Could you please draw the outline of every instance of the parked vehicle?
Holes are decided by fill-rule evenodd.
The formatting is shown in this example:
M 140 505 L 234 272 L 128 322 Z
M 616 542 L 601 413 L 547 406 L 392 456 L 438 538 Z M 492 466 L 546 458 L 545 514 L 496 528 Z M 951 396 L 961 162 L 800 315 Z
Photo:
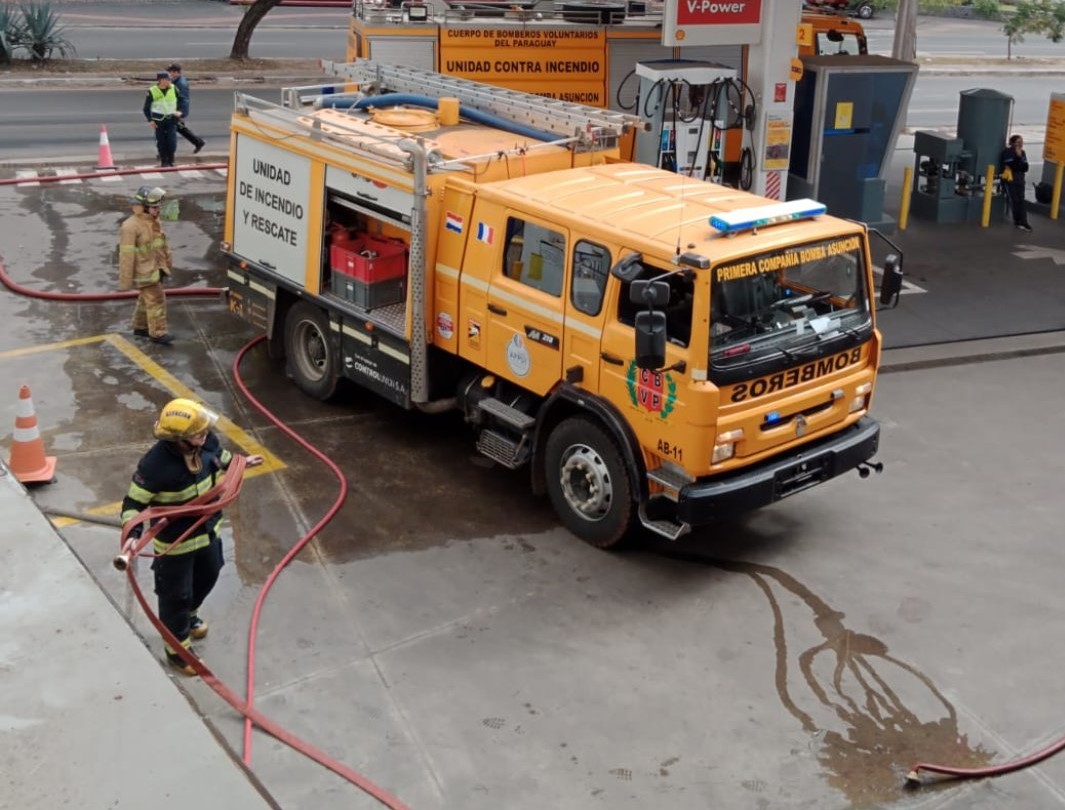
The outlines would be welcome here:
M 867 227 L 825 215 L 825 207 L 808 199 L 783 203 L 620 158 L 618 141 L 627 129 L 641 125 L 639 117 L 367 60 L 336 67 L 340 83 L 288 89 L 281 106 L 239 93 L 234 114 L 224 241 L 230 311 L 265 330 L 274 353 L 286 356 L 292 379 L 307 394 L 325 400 L 345 377 L 406 409 L 462 411 L 475 434 L 477 451 L 505 467 L 529 469 L 534 492 L 546 492 L 562 522 L 573 534 L 600 548 L 615 546 L 637 525 L 674 540 L 695 526 L 738 512 L 764 506 L 855 469 L 866 477 L 878 446 L 880 427 L 869 415 L 881 346 Z M 898 298 L 902 258 L 885 260 L 881 304 Z M 396 492 L 417 507 L 418 492 Z
M 874 3 L 869 0 L 805 0 L 804 7 L 821 11 L 828 10 L 851 15 L 864 19 L 871 19 L 876 11 Z

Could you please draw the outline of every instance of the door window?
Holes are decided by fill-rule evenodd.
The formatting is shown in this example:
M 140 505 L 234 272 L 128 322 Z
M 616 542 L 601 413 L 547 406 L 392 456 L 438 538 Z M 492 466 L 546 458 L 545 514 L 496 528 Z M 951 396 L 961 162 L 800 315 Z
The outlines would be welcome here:
M 512 216 L 507 219 L 507 226 L 503 273 L 507 277 L 556 297 L 561 297 L 564 275 L 565 238 L 563 234 L 531 222 Z
M 641 262 L 641 270 L 636 279 L 647 280 L 659 278 L 670 285 L 670 294 L 669 303 L 664 309 L 667 319 L 667 334 L 669 342 L 678 346 L 687 347 L 691 339 L 694 295 L 694 282 L 689 273 L 675 272 L 660 278 L 669 271 Z M 642 305 L 630 302 L 630 283 L 626 282 L 622 286 L 618 301 L 618 321 L 630 325 L 634 324 L 636 313 L 645 309 Z
M 573 258 L 573 274 L 571 292 L 571 302 L 578 311 L 591 316 L 598 315 L 601 309 L 607 280 L 611 264 L 610 252 L 604 247 L 581 239 L 575 244 Z

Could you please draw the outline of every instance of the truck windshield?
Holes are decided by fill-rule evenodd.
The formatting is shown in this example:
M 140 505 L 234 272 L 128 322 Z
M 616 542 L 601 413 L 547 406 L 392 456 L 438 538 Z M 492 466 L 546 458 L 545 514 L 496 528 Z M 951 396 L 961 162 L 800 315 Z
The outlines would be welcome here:
M 869 339 L 873 329 L 867 288 L 861 236 L 856 234 L 759 254 L 712 268 L 710 365 L 712 379 L 719 384 L 807 361 Z

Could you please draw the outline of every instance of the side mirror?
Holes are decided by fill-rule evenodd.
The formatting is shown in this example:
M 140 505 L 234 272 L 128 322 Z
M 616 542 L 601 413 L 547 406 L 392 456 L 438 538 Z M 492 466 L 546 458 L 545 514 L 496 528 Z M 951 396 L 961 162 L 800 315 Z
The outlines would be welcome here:
M 888 254 L 884 260 L 883 275 L 880 292 L 880 305 L 885 306 L 897 306 L 901 291 L 903 275 L 901 257 L 896 254 Z
M 630 301 L 635 304 L 642 305 L 649 308 L 663 308 L 668 305 L 670 298 L 670 285 L 664 281 L 636 280 L 630 284 Z
M 611 268 L 610 274 L 624 282 L 631 282 L 638 276 L 642 269 L 642 256 L 640 253 L 630 252 L 618 260 Z
M 665 365 L 667 332 L 666 317 L 665 312 L 648 310 L 636 313 L 634 322 L 635 334 L 635 363 L 638 368 L 642 369 L 659 370 Z

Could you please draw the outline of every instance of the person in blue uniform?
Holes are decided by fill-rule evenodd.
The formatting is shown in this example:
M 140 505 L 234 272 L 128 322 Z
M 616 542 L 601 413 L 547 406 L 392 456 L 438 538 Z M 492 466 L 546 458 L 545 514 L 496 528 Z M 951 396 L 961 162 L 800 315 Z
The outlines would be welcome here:
M 1032 231 L 1027 215 L 1027 209 L 1025 195 L 1025 179 L 1029 166 L 1022 136 L 1015 134 L 1009 138 L 1008 144 L 1000 157 L 1001 169 L 1001 175 L 1009 197 L 1015 227 L 1026 232 Z

